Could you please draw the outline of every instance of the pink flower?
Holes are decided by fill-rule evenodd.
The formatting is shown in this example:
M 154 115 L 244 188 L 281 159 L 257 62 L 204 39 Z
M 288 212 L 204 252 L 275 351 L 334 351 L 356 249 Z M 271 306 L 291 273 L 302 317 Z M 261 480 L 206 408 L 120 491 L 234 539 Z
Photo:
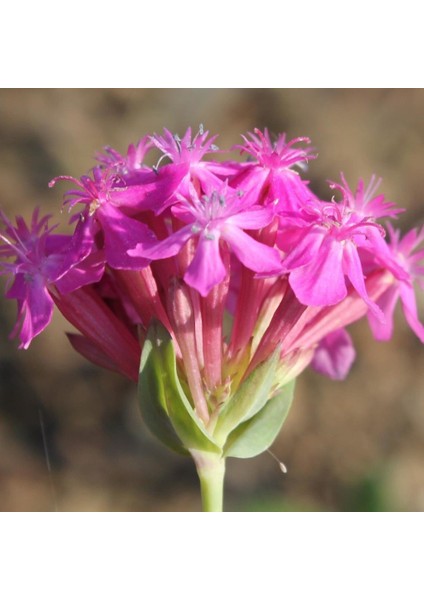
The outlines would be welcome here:
M 218 186 L 220 182 L 217 176 L 228 171 L 218 163 L 205 161 L 202 160 L 206 154 L 218 151 L 218 147 L 214 143 L 217 137 L 216 135 L 209 138 L 209 132 L 204 130 L 202 124 L 199 129 L 198 133 L 193 137 L 191 127 L 188 128 L 182 138 L 168 130 L 164 128 L 163 136 L 156 134 L 151 137 L 153 143 L 163 154 L 157 165 L 165 158 L 171 159 L 172 164 L 168 166 L 171 170 L 176 168 L 185 170 L 184 177 L 182 177 L 178 190 L 179 193 L 187 195 L 189 185 L 194 180 L 198 180 L 201 184 Z
M 16 217 L 16 228 L 1 211 L 0 218 L 5 228 L 4 233 L 0 233 L 0 240 L 4 241 L 0 246 L 0 257 L 7 259 L 0 262 L 0 273 L 8 275 L 14 279 L 10 281 L 5 297 L 17 300 L 18 308 L 17 322 L 11 336 L 19 336 L 21 342 L 19 348 L 28 348 L 31 340 L 47 327 L 51 320 L 53 309 L 53 302 L 50 292 L 50 286 L 60 280 L 74 265 L 80 261 L 85 252 L 84 247 L 77 248 L 73 246 L 71 236 L 61 235 L 52 235 L 51 231 L 56 227 L 48 227 L 49 215 L 39 219 L 39 211 L 35 208 L 29 228 L 22 217 Z
M 397 207 L 395 203 L 390 202 L 386 202 L 383 194 L 375 195 L 377 189 L 381 183 L 381 177 L 377 181 L 373 174 L 366 190 L 362 179 L 359 180 L 357 188 L 355 192 L 350 189 L 347 183 L 343 173 L 341 173 L 341 178 L 342 184 L 330 182 L 330 187 L 342 191 L 344 203 L 356 214 L 357 219 L 370 218 L 377 219 L 385 217 L 396 218 L 399 213 L 404 212 L 404 209 Z
M 71 209 L 80 204 L 79 211 L 71 220 L 73 235 L 53 235 L 47 217 L 40 219 L 36 210 L 29 226 L 19 216 L 15 227 L 3 216 L 0 271 L 11 277 L 6 295 L 18 301 L 18 320 L 14 330 L 24 348 L 50 322 L 53 302 L 82 334 L 69 337 L 75 349 L 94 362 L 137 380 L 140 346 L 153 321 L 160 321 L 170 334 L 178 366 L 190 402 L 203 423 L 213 423 L 226 399 L 272 356 L 279 359 L 271 394 L 309 365 L 332 378 L 341 379 L 347 374 L 355 355 L 345 327 L 367 314 L 377 339 L 391 337 L 394 307 L 400 298 L 408 323 L 423 342 L 424 326 L 419 320 L 413 285 L 415 281 L 424 286 L 424 229 L 411 231 L 403 238 L 389 227 L 392 240 L 387 245 L 384 229 L 376 219 L 396 217 L 401 210 L 376 192 L 379 182 L 374 176 L 366 187 L 361 179 L 355 189 L 350 189 L 342 173 L 341 182 L 330 185 L 342 193 L 341 203 L 319 201 L 297 170 L 316 157 L 307 137 L 286 141 L 285 134 L 272 141 L 267 130 L 247 134 L 238 148 L 253 159 L 240 163 L 205 160 L 207 153 L 216 152 L 215 139 L 202 129 L 193 136 L 190 127 L 181 139 L 165 129 L 162 135 L 146 136 L 122 154 L 108 146 L 97 157 L 99 164 L 88 177 L 56 177 L 49 186 L 60 180 L 73 181 L 74 187 L 65 194 L 65 204 Z M 154 146 L 164 154 L 155 168 L 145 165 L 147 154 Z M 159 166 L 164 157 L 170 164 Z
M 392 285 L 376 300 L 378 305 L 385 315 L 385 322 L 378 322 L 371 313 L 368 318 L 375 337 L 380 340 L 391 339 L 393 327 L 393 317 L 395 306 L 400 298 L 405 317 L 409 325 L 421 342 L 424 342 L 424 325 L 419 321 L 414 286 L 415 281 L 424 289 L 424 249 L 422 245 L 424 241 L 424 226 L 420 230 L 414 229 L 410 231 L 401 239 L 399 230 L 394 230 L 389 224 L 388 228 L 391 238 L 389 246 L 394 258 L 408 275 L 407 279 L 393 277 Z
M 150 136 L 145 136 L 136 144 L 129 144 L 126 156 L 121 154 L 110 146 L 106 146 L 103 153 L 97 153 L 96 158 L 102 168 L 106 169 L 120 176 L 124 179 L 126 184 L 133 183 L 137 183 L 139 177 L 151 172 L 151 170 L 144 163 L 145 157 L 153 146 Z
M 158 149 L 162 151 L 164 156 L 168 157 L 174 164 L 187 163 L 194 166 L 200 165 L 204 155 L 219 150 L 214 143 L 218 136 L 216 135 L 208 138 L 209 132 L 204 130 L 202 124 L 197 134 L 192 139 L 192 131 L 190 126 L 182 138 L 165 128 L 163 136 L 155 134 L 150 138 Z
M 284 268 L 290 273 L 289 278 L 290 284 L 300 302 L 310 306 L 325 306 L 337 304 L 347 296 L 346 277 L 377 318 L 382 319 L 383 315 L 375 302 L 370 299 L 365 286 L 363 269 L 358 251 L 359 248 L 364 248 L 370 252 L 387 254 L 382 235 L 382 228 L 369 218 L 358 219 L 355 213 L 344 204 L 311 202 L 292 220 L 282 220 L 279 242 L 280 246 L 287 254 L 283 261 Z
M 273 248 L 259 242 L 247 234 L 244 230 L 258 230 L 269 224 L 273 218 L 273 211 L 254 204 L 254 194 L 242 194 L 225 185 L 218 189 L 212 189 L 200 197 L 192 185 L 189 198 L 179 195 L 178 204 L 173 207 L 173 213 L 183 222 L 187 224 L 164 239 L 153 244 L 138 244 L 135 249 L 128 252 L 130 256 L 141 256 L 156 260 L 176 256 L 190 239 L 197 239 L 197 245 L 193 258 L 184 276 L 184 280 L 203 296 L 207 296 L 211 289 L 223 280 L 226 274 L 226 269 L 222 260 L 220 248 L 221 242 L 226 242 L 241 263 L 256 273 L 265 274 L 280 270 L 280 261 L 278 252 Z
M 65 201 L 71 208 L 77 204 L 83 204 L 86 208 L 82 212 L 76 233 L 78 235 L 86 235 L 77 230 L 82 229 L 91 235 L 93 246 L 96 233 L 101 230 L 104 236 L 104 248 L 106 261 L 113 267 L 118 269 L 141 268 L 147 266 L 148 261 L 135 256 L 130 258 L 127 253 L 128 249 L 133 248 L 140 240 L 151 241 L 153 236 L 148 227 L 125 213 L 124 209 L 140 210 L 146 200 L 146 194 L 144 186 L 120 186 L 120 180 L 114 175 L 110 175 L 96 166 L 93 170 L 93 178 L 82 176 L 80 180 L 67 176 L 60 176 L 54 179 L 49 184 L 50 188 L 60 180 L 73 181 L 78 187 L 65 193 Z
M 253 133 L 249 133 L 243 137 L 244 145 L 235 145 L 241 152 L 249 154 L 255 160 L 243 167 L 233 180 L 231 185 L 238 185 L 246 189 L 255 188 L 259 196 L 263 198 L 265 203 L 275 203 L 277 211 L 286 211 L 297 210 L 308 200 L 315 197 L 308 187 L 308 182 L 301 179 L 300 175 L 292 168 L 296 166 L 304 167 L 309 160 L 317 157 L 309 148 L 296 148 L 295 146 L 301 143 L 311 144 L 309 138 L 300 137 L 287 142 L 285 134 L 279 135 L 275 143 L 272 142 L 267 129 L 262 132 L 256 128 Z
M 335 380 L 341 380 L 345 379 L 356 357 L 356 353 L 352 343 L 351 337 L 345 329 L 339 329 L 329 334 L 321 340 L 316 349 L 311 363 L 311 367 L 320 374 L 327 376 Z

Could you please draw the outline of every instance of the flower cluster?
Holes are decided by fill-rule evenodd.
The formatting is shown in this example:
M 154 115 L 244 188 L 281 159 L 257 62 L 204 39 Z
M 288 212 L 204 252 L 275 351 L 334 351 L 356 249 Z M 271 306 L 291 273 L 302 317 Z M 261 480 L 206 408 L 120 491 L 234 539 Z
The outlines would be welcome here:
M 19 337 L 23 349 L 50 323 L 54 304 L 79 332 L 68 335 L 73 347 L 91 361 L 137 381 L 141 354 L 151 323 L 160 323 L 172 339 L 179 379 L 197 418 L 212 431 L 224 407 L 244 382 L 273 356 L 275 371 L 268 397 L 295 378 L 308 365 L 337 380 L 346 376 L 355 354 L 345 326 L 367 315 L 374 338 L 384 340 L 392 336 L 393 312 L 399 298 L 408 324 L 423 343 L 424 328 L 418 317 L 414 281 L 424 286 L 424 229 L 411 231 L 403 237 L 388 224 L 388 238 L 382 220 L 396 218 L 400 209 L 376 192 L 379 182 L 373 178 L 367 188 L 362 180 L 351 190 L 342 174 L 339 183 L 330 182 L 329 201 L 316 197 L 302 175 L 307 163 L 317 157 L 307 137 L 287 141 L 283 134 L 272 140 L 267 130 L 248 133 L 238 147 L 245 162 L 226 161 L 202 126 L 195 136 L 189 128 L 182 138 L 165 129 L 162 135 L 145 136 L 124 155 L 109 147 L 97 156 L 97 166 L 79 179 L 60 175 L 49 184 L 71 181 L 64 202 L 71 212 L 72 233 L 60 236 L 36 210 L 29 225 L 19 216 L 15 225 L 1 212 L 0 272 L 9 277 L 6 297 L 17 300 L 18 316 L 12 335 Z M 148 166 L 147 157 L 159 152 L 160 159 Z M 220 153 L 221 161 L 211 160 L 210 155 Z

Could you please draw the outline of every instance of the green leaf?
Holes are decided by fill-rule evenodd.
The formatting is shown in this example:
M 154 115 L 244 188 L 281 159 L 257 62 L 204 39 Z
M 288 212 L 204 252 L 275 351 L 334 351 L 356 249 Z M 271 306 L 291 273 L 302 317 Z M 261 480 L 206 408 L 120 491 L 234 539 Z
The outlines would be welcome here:
M 226 403 L 220 413 L 214 432 L 214 438 L 223 443 L 225 442 L 229 433 L 235 429 L 241 423 L 247 421 L 263 408 L 269 398 L 272 387 L 275 383 L 275 375 L 279 360 L 279 349 L 269 359 L 258 366 L 240 386 L 236 392 Z
M 258 412 L 250 419 L 242 423 L 234 430 L 230 434 L 224 448 L 224 456 L 228 457 L 249 458 L 258 455 L 270 447 L 278 434 L 287 416 L 292 402 L 295 380 L 293 380 L 281 389 L 278 394 L 269 400 L 262 409 Z
M 197 416 L 187 397 L 184 392 L 178 377 L 175 353 L 172 338 L 169 333 L 160 322 L 154 320 L 149 328 L 143 350 L 140 365 L 139 388 L 139 397 L 142 415 L 149 429 L 166 445 L 177 451 L 186 453 L 187 450 L 202 450 L 221 454 L 221 450 L 214 442 L 202 422 Z

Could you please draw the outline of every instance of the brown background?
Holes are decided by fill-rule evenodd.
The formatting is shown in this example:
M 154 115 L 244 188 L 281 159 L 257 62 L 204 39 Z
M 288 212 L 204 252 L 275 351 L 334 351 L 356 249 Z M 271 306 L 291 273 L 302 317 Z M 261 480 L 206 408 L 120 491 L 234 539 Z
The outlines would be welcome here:
M 309 135 L 320 155 L 311 165 L 308 175 L 316 192 L 328 196 L 325 180 L 336 179 L 342 169 L 351 184 L 374 173 L 383 177 L 382 192 L 408 210 L 398 221 L 403 229 L 424 223 L 424 129 L 423 90 L 4 90 L 0 91 L 0 206 L 11 217 L 17 213 L 29 216 L 35 204 L 59 217 L 62 190 L 49 190 L 46 183 L 57 174 L 81 175 L 91 167 L 94 153 L 108 143 L 121 151 L 142 135 L 167 127 L 181 134 L 189 124 L 196 128 L 201 124 L 220 137 L 218 143 L 222 149 L 239 142 L 239 133 L 266 125 L 273 132 L 287 131 L 289 137 Z M 6 339 L 14 323 L 15 305 L 0 299 L 0 511 L 31 511 L 187 511 L 200 509 L 195 471 L 189 460 L 162 449 L 144 428 L 138 413 L 134 385 L 88 364 L 71 350 L 62 331 L 70 329 L 59 316 L 27 351 L 18 351 L 16 342 Z M 300 378 L 293 409 L 273 450 L 288 466 L 288 474 L 283 476 L 268 453 L 248 461 L 230 460 L 227 479 L 227 510 L 376 510 L 420 511 L 424 509 L 424 349 L 405 324 L 402 314 L 398 316 L 395 335 L 390 343 L 380 344 L 372 339 L 366 321 L 351 328 L 359 356 L 347 381 L 336 384 L 308 371 Z M 40 419 L 44 427 L 51 468 L 49 477 Z

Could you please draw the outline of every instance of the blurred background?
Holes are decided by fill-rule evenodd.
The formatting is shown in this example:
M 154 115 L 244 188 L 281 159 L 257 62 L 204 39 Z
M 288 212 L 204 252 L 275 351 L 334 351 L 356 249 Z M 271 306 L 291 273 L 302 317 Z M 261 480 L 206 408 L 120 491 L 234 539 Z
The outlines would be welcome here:
M 180 134 L 190 125 L 196 130 L 200 123 L 219 136 L 220 149 L 240 142 L 239 135 L 256 127 L 287 133 L 289 138 L 309 135 L 320 156 L 310 164 L 308 175 L 314 191 L 329 199 L 327 179 L 337 180 L 342 170 L 353 187 L 360 176 L 368 180 L 373 173 L 383 177 L 382 193 L 408 210 L 398 221 L 402 229 L 424 224 L 424 90 L 239 89 L 179 89 L 53 90 L 0 90 L 0 206 L 10 218 L 19 213 L 29 217 L 35 205 L 59 218 L 62 189 L 48 190 L 47 182 L 58 174 L 82 175 L 93 164 L 93 154 L 107 144 L 122 152 L 145 133 L 159 132 L 164 126 Z M 0 511 L 198 511 L 200 506 L 197 478 L 191 461 L 161 447 L 144 428 L 139 415 L 134 384 L 86 362 L 71 350 L 63 331 L 71 329 L 58 314 L 49 328 L 25 351 L 18 351 L 16 341 L 7 340 L 15 319 L 15 304 L 0 296 Z M 285 476 L 268 453 L 251 460 L 229 460 L 226 490 L 226 509 L 232 511 L 418 511 L 424 510 L 424 349 L 398 313 L 394 338 L 387 344 L 375 343 L 365 321 L 350 328 L 357 350 L 357 360 L 348 379 L 337 384 L 307 370 L 299 379 L 294 405 L 282 431 L 272 450 L 289 468 Z

